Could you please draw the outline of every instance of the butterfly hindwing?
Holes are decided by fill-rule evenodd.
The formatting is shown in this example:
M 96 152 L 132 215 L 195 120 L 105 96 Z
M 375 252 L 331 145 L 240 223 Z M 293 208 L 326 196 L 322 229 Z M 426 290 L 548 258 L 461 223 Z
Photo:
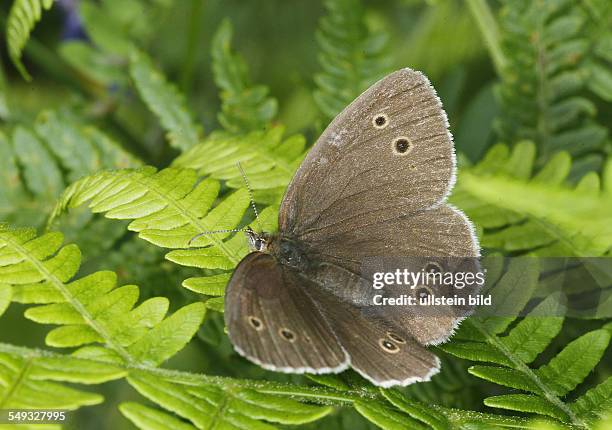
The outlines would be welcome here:
M 332 327 L 340 343 L 350 357 L 351 367 L 367 379 L 379 386 L 388 387 L 396 385 L 406 385 L 419 381 L 426 381 L 439 371 L 440 365 L 438 358 L 421 345 L 402 326 L 395 326 L 373 314 L 369 312 L 367 308 L 361 308 L 339 299 L 334 295 L 326 293 L 324 288 L 313 290 L 313 297 L 321 306 L 322 312 Z
M 311 299 L 304 291 L 308 286 L 308 280 L 300 279 L 291 270 L 280 266 L 272 255 L 256 252 L 245 257 L 237 267 L 228 285 L 225 302 L 225 319 L 231 341 L 240 354 L 268 369 L 292 373 L 325 373 L 341 371 L 348 366 L 348 358 L 333 332 Z
M 396 268 L 409 270 L 414 273 L 428 270 L 428 263 L 433 262 L 444 272 L 476 273 L 480 268 L 478 261 L 479 248 L 470 223 L 460 211 L 444 204 L 422 211 L 409 216 L 365 224 L 332 234 L 324 240 L 310 243 L 312 257 L 322 263 L 306 275 L 318 281 L 320 285 L 324 285 L 327 292 L 361 309 L 369 308 L 368 313 L 408 331 L 409 335 L 424 345 L 441 343 L 449 338 L 458 324 L 471 311 L 470 307 L 439 306 L 422 308 L 407 306 L 374 305 L 374 296 L 382 294 L 388 297 L 398 297 L 405 293 L 413 295 L 419 291 L 403 285 L 389 285 L 379 290 L 372 287 L 372 270 L 368 261 L 382 260 L 383 266 L 375 271 L 394 272 Z M 459 288 L 447 287 L 443 290 L 438 287 L 431 286 L 432 294 L 452 297 L 456 295 L 462 297 L 478 292 L 478 284 Z

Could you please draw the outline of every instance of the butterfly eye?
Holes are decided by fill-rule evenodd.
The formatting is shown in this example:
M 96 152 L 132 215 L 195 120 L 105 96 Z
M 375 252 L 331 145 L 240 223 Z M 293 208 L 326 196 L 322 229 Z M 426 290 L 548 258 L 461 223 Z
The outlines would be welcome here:
M 375 128 L 380 129 L 385 128 L 388 124 L 388 119 L 387 115 L 380 113 L 382 114 L 378 114 L 373 117 L 372 123 Z
M 394 333 L 392 332 L 387 332 L 387 337 L 388 337 L 392 340 L 400 344 L 405 344 L 406 342 L 405 340 Z
M 254 242 L 255 249 L 259 251 L 263 249 L 263 241 L 260 239 L 256 239 Z
M 380 347 L 385 351 L 393 354 L 397 353 L 401 350 L 398 346 L 386 339 L 380 339 L 379 342 Z
M 425 267 L 424 270 L 425 272 L 430 273 L 441 273 L 442 271 L 442 266 L 435 262 L 428 262 Z
M 279 333 L 281 337 L 289 342 L 293 342 L 296 340 L 296 336 L 295 335 L 291 330 L 284 328 L 283 328 L 279 330 Z
M 264 328 L 264 326 L 262 322 L 259 318 L 253 316 L 249 316 L 248 319 L 248 320 L 250 324 L 255 330 L 260 331 Z
M 394 141 L 393 146 L 394 151 L 396 154 L 403 155 L 407 154 L 412 148 L 412 146 L 410 142 L 407 138 L 403 137 L 399 137 Z

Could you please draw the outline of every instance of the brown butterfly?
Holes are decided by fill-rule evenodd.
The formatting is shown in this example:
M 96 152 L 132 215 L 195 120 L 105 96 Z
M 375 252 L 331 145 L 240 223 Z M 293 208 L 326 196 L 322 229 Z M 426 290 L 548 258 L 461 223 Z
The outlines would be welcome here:
M 380 307 L 372 304 L 371 280 L 364 274 L 363 263 L 369 257 L 413 256 L 413 270 L 421 270 L 435 258 L 444 266 L 448 257 L 469 257 L 468 270 L 476 270 L 479 246 L 471 224 L 464 214 L 444 202 L 455 182 L 455 155 L 446 115 L 432 86 L 423 74 L 409 69 L 402 69 L 387 76 L 365 91 L 332 121 L 306 157 L 289 185 L 280 207 L 279 232 L 275 234 L 247 232 L 252 252 L 239 263 L 228 285 L 225 303 L 225 319 L 231 342 L 240 354 L 267 369 L 292 373 L 335 373 L 351 367 L 376 385 L 385 387 L 427 380 L 440 369 L 439 359 L 424 346 L 447 341 L 464 314 L 451 312 L 424 317 L 399 306 Z M 458 267 L 443 267 L 452 271 Z

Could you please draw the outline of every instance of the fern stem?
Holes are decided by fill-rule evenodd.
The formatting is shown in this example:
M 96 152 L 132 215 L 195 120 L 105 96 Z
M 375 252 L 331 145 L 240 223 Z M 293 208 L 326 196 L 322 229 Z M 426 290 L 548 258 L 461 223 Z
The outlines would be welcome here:
M 556 407 L 565 413 L 571 419 L 571 424 L 583 428 L 588 428 L 584 422 L 578 418 L 571 408 L 562 401 L 547 387 L 533 370 L 511 352 L 497 337 L 492 335 L 475 319 L 470 319 L 472 325 L 484 336 L 487 341 L 501 352 L 513 363 L 517 370 L 523 373 L 540 389 L 547 400 Z
M 357 401 L 368 402 L 380 402 L 388 405 L 388 401 L 379 389 L 371 386 L 365 386 L 354 389 L 340 390 L 324 386 L 308 386 L 263 380 L 238 379 L 224 376 L 212 376 L 137 364 L 113 363 L 116 367 L 124 369 L 128 373 L 142 373 L 157 377 L 171 383 L 196 387 L 209 386 L 214 386 L 231 394 L 232 390 L 251 389 L 261 393 L 285 396 L 300 401 L 306 401 L 322 405 L 348 406 Z M 429 408 L 444 416 L 454 424 L 471 423 L 478 421 L 505 428 L 536 428 L 530 426 L 529 420 L 523 417 L 505 416 L 448 408 L 434 404 L 426 405 L 418 401 L 406 398 L 405 401 L 410 402 L 421 408 Z M 52 357 L 58 359 L 66 356 L 62 354 L 41 349 L 22 347 L 0 342 L 0 352 L 28 359 Z M 89 358 L 82 358 L 78 359 L 88 362 L 108 364 L 107 362 Z
M 6 392 L 4 396 L 0 401 L 0 410 L 2 410 L 6 405 L 7 400 L 11 398 L 13 394 L 17 391 L 23 381 L 27 380 L 27 375 L 31 366 L 32 360 L 30 357 L 25 364 L 20 370 L 19 374 L 15 380 L 11 385 L 11 386 Z
M 271 381 L 242 379 L 220 376 L 213 376 L 146 366 L 130 366 L 134 369 L 159 376 L 171 382 L 188 385 L 197 386 L 204 384 L 213 385 L 226 388 L 243 388 L 253 389 L 263 393 L 283 395 L 294 398 L 306 399 L 326 404 L 332 402 L 345 404 L 360 400 L 382 400 L 383 398 L 378 392 L 369 390 L 347 390 L 343 391 L 332 388 L 319 386 L 303 386 Z
M 88 325 L 101 336 L 106 345 L 124 359 L 126 363 L 130 364 L 134 363 L 134 359 L 124 347 L 116 343 L 104 327 L 97 323 L 94 318 L 81 302 L 75 299 L 73 295 L 70 293 L 65 284 L 50 271 L 47 268 L 41 261 L 31 256 L 30 252 L 23 247 L 9 236 L 7 236 L 3 239 L 20 255 L 33 266 L 64 296 L 67 301 L 83 318 Z
M 113 363 L 113 364 L 130 372 L 142 372 L 162 378 L 173 383 L 193 386 L 212 385 L 226 389 L 239 388 L 253 389 L 263 393 L 284 395 L 290 397 L 309 400 L 318 403 L 328 404 L 332 402 L 339 404 L 349 404 L 359 400 L 385 400 L 376 390 L 349 390 L 343 391 L 327 387 L 317 386 L 302 386 L 264 380 L 253 380 L 219 376 L 212 376 L 188 372 L 127 363 Z M 22 347 L 0 342 L 0 353 L 6 353 L 30 359 L 44 357 L 50 357 L 61 358 L 65 355 L 40 349 Z M 100 361 L 87 358 L 79 358 L 79 359 L 96 363 L 100 363 Z
M 542 40 L 544 29 L 543 21 L 539 20 L 537 32 L 533 38 L 533 43 L 536 49 L 535 70 L 537 78 L 537 92 L 536 97 L 538 109 L 537 126 L 536 125 L 537 135 L 537 143 L 541 151 L 539 156 L 540 160 L 546 160 L 549 156 L 549 143 L 551 135 L 551 131 L 547 120 L 549 104 L 548 99 L 548 84 L 546 72 L 547 54 L 545 48 L 542 44 Z
M 503 76 L 507 63 L 505 56 L 502 51 L 501 46 L 498 26 L 486 0 L 466 0 L 469 8 L 483 36 L 498 76 Z
M 148 183 L 139 179 L 134 180 L 150 192 L 156 194 L 161 200 L 165 201 L 186 218 L 198 231 L 202 232 L 209 231 L 212 227 L 204 225 L 198 217 L 194 215 L 179 201 L 162 192 L 157 188 L 152 186 Z M 227 247 L 223 241 L 215 238 L 214 235 L 209 235 L 208 241 L 209 240 L 224 253 L 224 255 L 236 266 L 241 260 Z

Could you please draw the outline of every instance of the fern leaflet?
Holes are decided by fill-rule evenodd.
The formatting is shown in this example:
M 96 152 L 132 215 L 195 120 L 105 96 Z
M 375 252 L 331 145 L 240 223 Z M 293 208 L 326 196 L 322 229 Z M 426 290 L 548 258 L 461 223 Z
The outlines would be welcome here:
M 587 429 L 593 418 L 582 412 L 580 406 L 591 400 L 599 401 L 592 410 L 602 410 L 608 407 L 606 396 L 593 393 L 573 403 L 568 402 L 565 397 L 578 386 L 600 361 L 610 341 L 610 333 L 603 329 L 588 332 L 567 345 L 547 363 L 535 369 L 529 366 L 550 344 L 560 331 L 564 320 L 563 316 L 550 316 L 562 314 L 562 305 L 558 294 L 546 298 L 515 324 L 515 318 L 531 298 L 539 277 L 539 272 L 536 260 L 527 260 L 527 264 L 515 260 L 510 262 L 507 272 L 496 279 L 496 274 L 488 282 L 496 285 L 497 293 L 503 295 L 512 291 L 512 300 L 506 302 L 504 308 L 496 311 L 496 316 L 473 316 L 463 324 L 450 343 L 442 346 L 443 350 L 463 359 L 488 363 L 487 365 L 476 365 L 469 368 L 470 373 L 485 380 L 526 393 L 514 393 L 488 397 L 483 401 L 487 406 L 537 414 L 551 417 L 565 424 Z M 604 382 L 599 390 L 603 395 L 608 389 L 609 382 Z M 520 291 L 512 287 L 521 284 Z
M 245 182 L 236 164 L 240 163 L 257 201 L 269 204 L 278 203 L 284 191 L 305 155 L 306 142 L 303 136 L 296 135 L 283 139 L 284 128 L 280 126 L 275 126 L 266 131 L 256 131 L 240 136 L 233 136 L 222 133 L 216 133 L 212 135 L 204 142 L 178 157 L 174 162 L 173 166 L 197 169 L 200 175 L 209 175 L 214 178 L 225 181 L 230 188 L 244 188 Z
M 56 199 L 67 183 L 103 168 L 131 167 L 141 165 L 140 161 L 126 151 L 116 142 L 94 126 L 82 124 L 68 111 L 42 111 L 31 126 L 18 125 L 12 131 L 12 136 L 6 136 L 0 133 L 0 219 L 12 224 L 27 225 L 39 225 L 45 212 L 43 208 Z
M 74 383 L 91 385 L 102 383 L 120 378 L 126 374 L 125 370 L 111 363 L 95 362 L 68 356 L 61 356 L 43 353 L 33 350 L 27 350 L 0 344 L 0 409 L 62 409 L 73 410 L 83 406 L 93 405 L 101 403 L 103 399 L 101 395 L 65 385 L 64 383 Z
M 189 112 L 185 106 L 184 98 L 173 85 L 168 82 L 161 72 L 154 67 L 150 59 L 143 52 L 133 51 L 130 60 L 130 74 L 136 87 L 146 104 L 158 117 L 162 126 L 168 132 L 168 139 L 171 145 L 183 151 L 187 150 L 197 143 L 201 134 L 200 127 L 195 124 Z
M 219 122 L 226 130 L 232 133 L 244 133 L 265 128 L 276 115 L 278 108 L 277 100 L 269 96 L 269 89 L 262 85 L 254 85 L 250 82 L 247 65 L 242 57 L 232 52 L 231 43 L 233 30 L 230 20 L 224 20 L 214 35 L 211 47 L 213 74 L 216 85 L 221 91 L 220 97 L 222 102 L 221 111 L 218 115 Z
M 314 94 L 315 101 L 323 114 L 327 119 L 333 118 L 359 94 L 389 71 L 390 65 L 389 58 L 384 55 L 388 39 L 387 33 L 370 31 L 364 21 L 364 11 L 360 0 L 326 0 L 325 5 L 328 14 L 321 19 L 317 35 L 320 52 L 319 61 L 323 71 L 314 77 L 318 88 Z
M 69 409 L 102 401 L 99 395 L 82 392 L 79 404 L 73 396 L 81 392 L 53 382 L 40 383 L 45 380 L 95 384 L 125 377 L 130 385 L 145 397 L 166 410 L 161 410 L 131 402 L 120 404 L 120 411 L 140 429 L 208 429 L 216 426 L 232 429 L 274 429 L 268 422 L 289 425 L 307 423 L 319 419 L 334 410 L 329 406 L 306 403 L 307 399 L 320 400 L 337 397 L 349 402 L 350 395 L 314 387 L 296 387 L 286 384 L 217 377 L 162 369 L 144 364 L 130 365 L 124 362 L 112 362 L 101 354 L 77 357 L 24 348 L 0 343 L 0 402 L 5 384 L 12 390 L 6 404 L 15 407 L 31 404 L 36 407 L 44 407 L 44 403 L 36 404 L 28 391 L 32 384 L 41 383 L 44 390 L 57 388 L 59 394 L 68 393 L 55 399 L 59 409 L 64 405 Z M 22 380 L 15 381 L 13 374 L 21 372 Z M 10 381 L 25 387 L 9 386 Z
M 116 275 L 112 272 L 101 271 L 70 282 L 79 269 L 81 258 L 79 249 L 74 245 L 62 246 L 63 236 L 59 233 L 48 233 L 37 238 L 33 229 L 10 230 L 4 227 L 0 232 L 0 283 L 12 286 L 12 301 L 41 305 L 27 309 L 25 314 L 27 318 L 40 323 L 60 326 L 47 333 L 46 344 L 56 347 L 80 347 L 76 354 L 84 356 L 95 356 L 102 353 L 107 359 L 123 361 L 130 364 L 143 363 L 157 365 L 174 355 L 189 341 L 201 324 L 205 310 L 203 304 L 197 303 L 183 307 L 166 319 L 169 304 L 166 298 L 158 297 L 147 300 L 135 307 L 139 294 L 138 286 L 129 285 L 116 288 Z M 104 344 L 106 349 L 90 345 L 95 343 Z
M 509 140 L 531 139 L 538 144 L 540 164 L 551 158 L 557 151 L 564 150 L 575 156 L 590 156 L 592 167 L 601 163 L 602 151 L 609 147 L 608 136 L 610 131 L 600 124 L 596 118 L 599 102 L 612 99 L 612 75 L 610 71 L 612 56 L 602 48 L 612 36 L 609 25 L 612 9 L 607 1 L 594 1 L 591 10 L 588 5 L 565 0 L 547 0 L 539 2 L 521 1 L 505 1 L 500 15 L 504 38 L 503 44 L 508 62 L 499 91 L 501 104 L 503 111 L 500 117 L 500 135 Z M 586 38 L 585 33 L 592 33 Z
M 31 77 L 21 61 L 22 52 L 29 38 L 31 32 L 36 24 L 41 18 L 43 11 L 51 8 L 53 4 L 53 0 L 15 0 L 9 13 L 6 31 L 7 47 L 11 60 L 24 78 L 29 81 Z
M 233 268 L 248 252 L 246 240 L 243 234 L 232 235 L 231 231 L 194 237 L 203 232 L 236 229 L 250 204 L 247 190 L 243 188 L 225 197 L 214 207 L 221 185 L 216 179 L 208 178 L 198 183 L 196 172 L 191 169 L 170 168 L 157 172 L 152 166 L 141 169 L 103 172 L 83 179 L 71 185 L 66 191 L 54 211 L 52 220 L 68 207 L 75 207 L 86 203 L 95 212 L 104 212 L 106 217 L 116 219 L 131 219 L 128 229 L 137 232 L 141 238 L 161 247 L 175 249 L 166 255 L 166 259 L 182 265 L 212 270 L 210 279 L 200 280 L 192 279 L 185 281 L 188 288 L 197 290 L 206 285 L 220 293 L 229 275 L 227 271 Z M 259 222 L 271 232 L 275 227 L 277 209 L 270 207 L 261 212 Z M 220 306 L 213 301 L 208 304 L 216 309 Z M 252 226 L 259 229 L 259 223 Z
M 586 175 L 573 190 L 565 185 L 571 166 L 571 157 L 565 152 L 558 153 L 533 176 L 536 148 L 532 142 L 519 142 L 511 151 L 507 146 L 499 144 L 494 146 L 478 165 L 461 169 L 457 186 L 451 198 L 453 203 L 465 210 L 473 221 L 484 230 L 482 245 L 489 248 L 500 248 L 509 251 L 529 251 L 545 256 L 575 255 L 595 256 L 604 254 L 612 245 L 608 215 L 612 207 L 609 178 L 612 170 L 612 162 L 607 162 L 602 182 L 595 172 Z M 585 216 L 593 222 L 583 223 Z

